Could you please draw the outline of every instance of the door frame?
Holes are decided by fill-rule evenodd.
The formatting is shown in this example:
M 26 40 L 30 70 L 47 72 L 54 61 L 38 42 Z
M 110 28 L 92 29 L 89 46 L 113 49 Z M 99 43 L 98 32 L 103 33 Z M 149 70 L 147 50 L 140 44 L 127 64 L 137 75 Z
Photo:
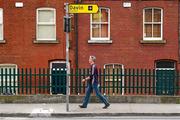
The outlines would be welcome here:
M 49 62 L 50 66 L 50 71 L 49 69 L 50 75 L 50 86 L 52 85 L 52 73 L 51 68 L 52 70 L 52 64 L 55 63 L 65 63 L 66 65 L 66 62 L 62 60 L 53 60 L 55 61 L 51 61 Z M 52 87 L 50 87 L 50 92 L 51 96 L 52 94 Z

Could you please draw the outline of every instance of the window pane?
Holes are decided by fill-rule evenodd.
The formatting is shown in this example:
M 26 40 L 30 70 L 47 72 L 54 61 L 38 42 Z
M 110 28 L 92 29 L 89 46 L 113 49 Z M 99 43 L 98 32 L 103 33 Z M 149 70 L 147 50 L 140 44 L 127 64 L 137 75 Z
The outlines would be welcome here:
M 153 37 L 161 37 L 161 25 L 160 24 L 157 24 L 153 25 Z
M 108 24 L 102 24 L 101 27 L 102 27 L 101 30 L 101 37 L 108 37 Z
M 3 14 L 1 9 L 0 11 L 0 24 L 2 24 L 3 18 Z
M 13 66 L 9 65 L 11 66 L 2 65 L 1 63 L 0 68 L 0 73 L 7 74 L 7 76 L 4 75 L 0 77 L 0 86 L 7 86 L 6 88 L 0 89 L 0 94 L 15 94 L 17 90 L 17 88 L 15 89 L 12 87 L 10 89 L 10 85 L 11 86 L 17 86 L 17 77 L 14 77 L 14 71 L 15 73 L 17 72 L 16 67 L 17 66 L 11 65 Z
M 152 25 L 150 24 L 145 24 L 145 37 L 152 37 Z
M 146 9 L 145 12 L 145 22 L 152 22 L 152 9 Z
M 38 38 L 41 39 L 55 39 L 56 38 L 55 33 L 55 26 L 53 25 L 39 25 L 38 28 Z
M 105 68 L 107 73 L 108 73 L 112 74 L 113 72 L 113 65 L 106 65 Z
M 54 11 L 52 10 L 39 10 L 38 14 L 38 18 L 39 18 L 38 22 L 54 22 L 55 21 L 54 16 Z
M 113 65 L 105 65 L 105 68 L 108 69 L 113 68 Z
M 122 69 L 122 65 L 116 64 L 114 66 L 115 69 Z
M 154 22 L 161 22 L 161 10 L 159 9 L 154 9 Z
M 92 14 L 92 22 L 100 22 L 101 15 L 99 11 L 98 13 Z
M 92 37 L 100 37 L 100 32 L 99 34 L 100 29 L 100 25 L 96 24 L 93 24 L 92 27 Z
M 101 12 L 101 21 L 104 22 L 108 22 L 108 9 L 102 9 Z
M 108 31 L 109 25 L 110 24 L 108 20 L 109 13 L 109 9 L 101 8 L 100 8 L 98 13 L 96 14 L 92 14 L 92 21 L 91 25 L 92 29 L 91 32 L 92 30 L 92 37 L 97 38 L 103 38 L 101 39 L 109 37 L 108 35 L 109 35 Z
M 175 68 L 175 63 L 172 61 L 160 61 L 156 62 L 156 68 Z
M 106 80 L 112 80 L 113 78 L 112 73 L 113 75 L 113 65 L 106 65 L 105 68 L 105 72 L 107 76 L 106 75 Z
M 6 79 L 4 75 L 2 79 L 0 76 L 0 80 L 6 80 L 4 79 L 11 80 L 9 79 L 10 77 L 9 75 L 10 73 L 11 70 L 11 74 L 12 76 L 15 69 L 15 71 L 17 70 L 15 68 L 17 67 L 13 66 L 15 67 L 11 66 L 0 66 L 0 74 L 2 72 L 4 74 L 8 74 L 7 78 Z M 13 83 L 13 81 L 14 79 L 11 75 L 11 79 Z M 7 84 L 9 85 L 9 81 Z
M 0 40 L 3 40 L 3 31 L 2 24 L 0 24 Z

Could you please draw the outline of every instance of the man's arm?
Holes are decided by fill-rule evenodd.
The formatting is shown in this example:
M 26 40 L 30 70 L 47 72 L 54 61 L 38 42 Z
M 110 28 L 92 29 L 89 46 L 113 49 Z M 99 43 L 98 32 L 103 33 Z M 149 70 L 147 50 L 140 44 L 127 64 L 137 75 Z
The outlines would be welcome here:
M 89 75 L 88 77 L 87 77 L 84 79 L 82 79 L 82 82 L 84 82 L 90 79 Z
M 92 79 L 92 85 L 94 83 L 95 79 L 95 67 L 97 66 L 93 65 L 92 67 L 92 71 L 91 75 Z
M 92 70 L 90 76 L 89 76 L 82 80 L 82 82 L 84 82 L 88 80 L 92 79 L 92 83 L 94 83 L 95 76 L 94 78 L 95 70 L 95 65 L 92 65 Z

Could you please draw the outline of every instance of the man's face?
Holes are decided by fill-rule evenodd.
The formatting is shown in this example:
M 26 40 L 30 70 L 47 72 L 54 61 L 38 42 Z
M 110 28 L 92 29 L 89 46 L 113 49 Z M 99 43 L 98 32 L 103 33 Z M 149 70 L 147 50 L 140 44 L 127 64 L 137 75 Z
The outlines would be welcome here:
M 91 57 L 89 57 L 89 58 L 89 62 L 91 65 L 92 61 Z

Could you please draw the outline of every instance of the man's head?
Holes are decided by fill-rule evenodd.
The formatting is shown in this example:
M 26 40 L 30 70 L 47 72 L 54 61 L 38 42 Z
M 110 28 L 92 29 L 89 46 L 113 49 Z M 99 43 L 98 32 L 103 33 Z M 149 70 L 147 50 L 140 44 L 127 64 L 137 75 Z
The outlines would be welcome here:
M 91 64 L 95 63 L 96 57 L 94 56 L 90 56 L 89 59 L 89 63 Z

